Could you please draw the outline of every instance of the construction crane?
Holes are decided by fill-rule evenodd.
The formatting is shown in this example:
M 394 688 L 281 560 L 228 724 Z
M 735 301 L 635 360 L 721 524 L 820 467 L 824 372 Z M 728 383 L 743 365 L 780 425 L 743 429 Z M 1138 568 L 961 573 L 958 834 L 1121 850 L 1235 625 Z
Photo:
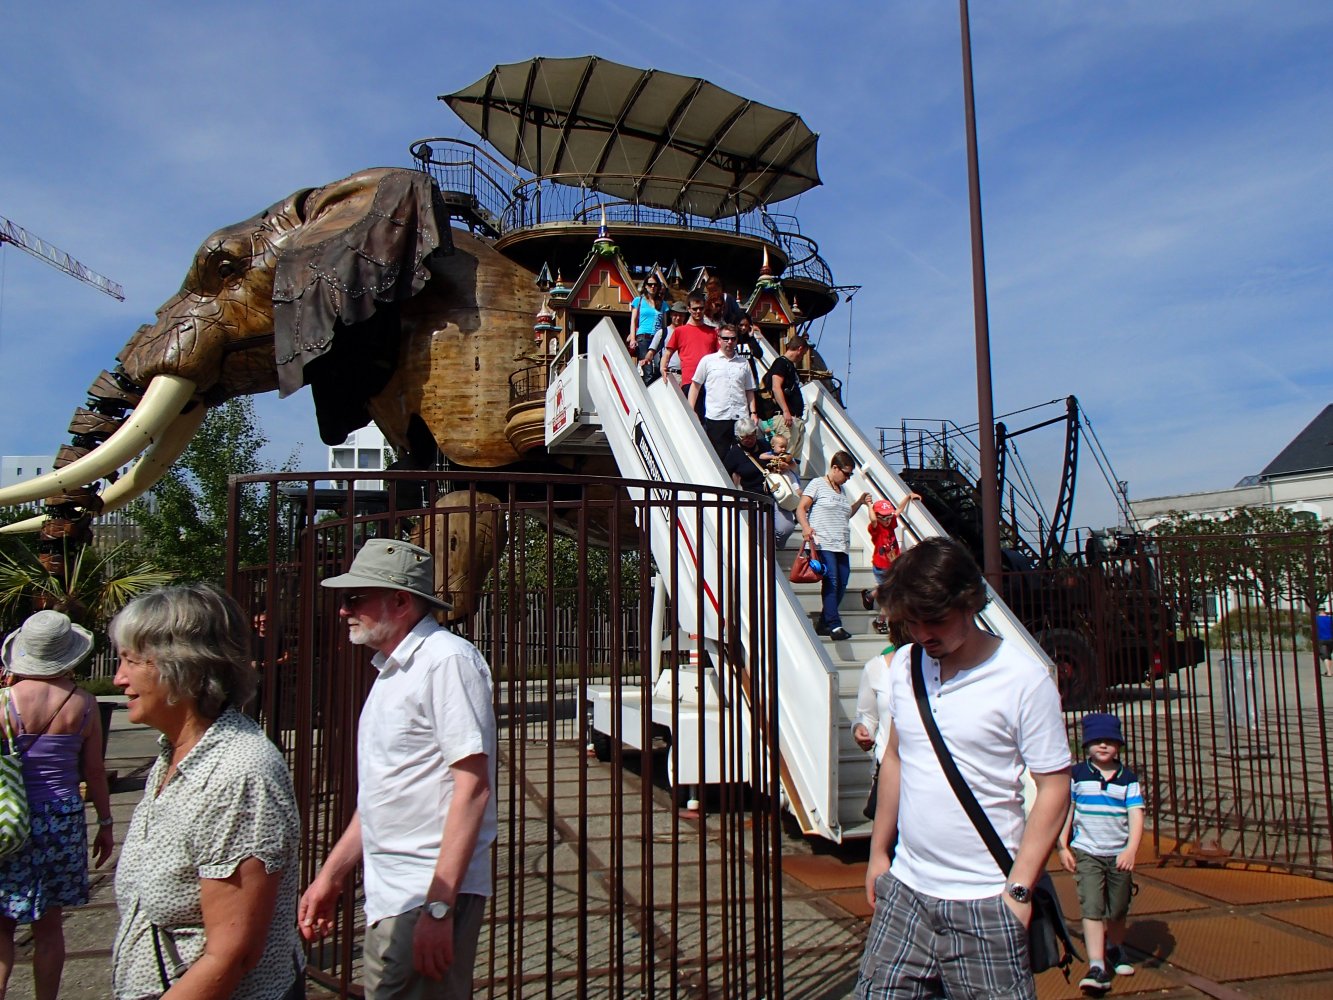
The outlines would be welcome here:
M 39 259 L 121 301 L 125 298 L 123 288 L 116 282 L 88 268 L 62 251 L 30 233 L 6 218 L 0 216 L 0 245 L 11 244 Z

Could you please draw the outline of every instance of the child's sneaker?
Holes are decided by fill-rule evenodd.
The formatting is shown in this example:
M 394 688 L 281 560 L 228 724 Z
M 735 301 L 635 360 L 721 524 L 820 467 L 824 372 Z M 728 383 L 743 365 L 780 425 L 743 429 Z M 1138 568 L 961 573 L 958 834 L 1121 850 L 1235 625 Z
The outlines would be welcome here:
M 1107 963 L 1117 976 L 1132 976 L 1135 972 L 1134 966 L 1128 961 L 1121 948 L 1115 946 L 1107 948 Z
M 1111 990 L 1111 975 L 1103 966 L 1095 965 L 1089 968 L 1088 972 L 1080 981 L 1078 985 L 1083 992 L 1090 996 L 1101 997 Z
M 865 610 L 869 611 L 874 609 L 874 591 L 864 588 L 861 592 L 861 599 Z

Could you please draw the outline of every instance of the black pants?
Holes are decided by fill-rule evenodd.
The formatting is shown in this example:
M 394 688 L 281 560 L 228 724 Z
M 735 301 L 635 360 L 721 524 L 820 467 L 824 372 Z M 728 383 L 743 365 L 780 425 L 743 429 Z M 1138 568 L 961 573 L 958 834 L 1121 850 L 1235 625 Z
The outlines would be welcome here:
M 735 439 L 734 431 L 736 418 L 729 418 L 718 420 L 704 418 L 703 423 L 708 438 L 719 458 L 723 460 Z

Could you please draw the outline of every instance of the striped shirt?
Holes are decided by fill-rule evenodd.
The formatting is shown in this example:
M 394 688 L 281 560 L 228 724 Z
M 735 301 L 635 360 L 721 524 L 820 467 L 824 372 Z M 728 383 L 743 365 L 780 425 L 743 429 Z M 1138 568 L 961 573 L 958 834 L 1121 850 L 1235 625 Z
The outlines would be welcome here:
M 838 552 L 848 552 L 850 545 L 850 534 L 849 525 L 851 500 L 846 488 L 834 488 L 825 475 L 811 481 L 804 491 L 804 496 L 812 499 L 812 505 L 807 516 L 814 533 L 816 545 L 822 550 Z
M 1072 776 L 1072 797 L 1074 812 L 1073 836 L 1071 846 L 1088 854 L 1099 856 L 1113 856 L 1127 848 L 1129 837 L 1129 810 L 1145 808 L 1137 776 L 1122 764 L 1114 775 L 1108 779 L 1087 760 L 1075 765 Z

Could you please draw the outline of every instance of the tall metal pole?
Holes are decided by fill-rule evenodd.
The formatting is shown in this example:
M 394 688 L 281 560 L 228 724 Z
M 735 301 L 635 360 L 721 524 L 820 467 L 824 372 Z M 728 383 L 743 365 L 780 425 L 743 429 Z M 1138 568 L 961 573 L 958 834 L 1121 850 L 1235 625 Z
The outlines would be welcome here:
M 982 515 L 983 571 L 993 587 L 999 588 L 1001 567 L 999 537 L 1000 504 L 995 443 L 990 350 L 981 202 L 968 0 L 960 0 L 960 14 L 970 206 L 978 409 L 978 430 L 980 457 L 979 487 Z

